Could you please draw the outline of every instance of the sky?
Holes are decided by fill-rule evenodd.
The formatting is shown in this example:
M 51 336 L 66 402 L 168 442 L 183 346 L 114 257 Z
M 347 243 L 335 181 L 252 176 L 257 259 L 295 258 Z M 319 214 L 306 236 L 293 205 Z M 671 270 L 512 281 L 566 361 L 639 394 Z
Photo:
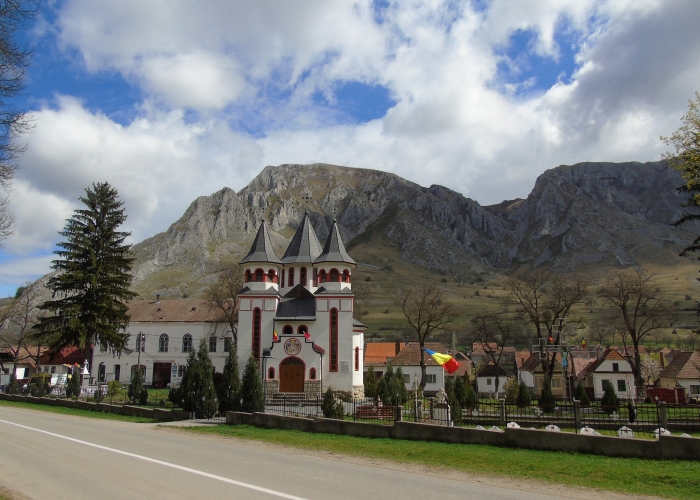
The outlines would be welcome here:
M 0 251 L 0 296 L 13 295 L 17 287 L 48 272 L 65 222 L 80 205 L 78 199 L 92 183 L 107 181 L 115 187 L 125 204 L 130 242 L 135 243 L 167 229 L 198 196 L 208 195 L 225 187 L 241 190 L 267 165 L 319 162 L 389 171 L 424 186 L 442 184 L 485 205 L 527 196 L 541 172 L 559 165 L 590 161 L 656 161 L 668 149 L 658 138 L 673 133 L 700 83 L 700 2 L 693 0 L 423 0 L 246 1 L 240 0 L 46 0 L 41 13 L 21 37 L 34 51 L 25 92 L 15 104 L 33 114 L 34 130 L 17 139 L 27 145 L 10 193 L 17 226 Z

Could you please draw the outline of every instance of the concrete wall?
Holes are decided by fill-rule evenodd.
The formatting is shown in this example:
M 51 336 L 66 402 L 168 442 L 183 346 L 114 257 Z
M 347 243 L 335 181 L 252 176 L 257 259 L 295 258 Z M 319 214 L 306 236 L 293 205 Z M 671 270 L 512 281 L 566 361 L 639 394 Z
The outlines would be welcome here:
M 65 399 L 41 398 L 29 396 L 12 395 L 0 393 L 0 400 L 23 402 L 51 406 L 71 408 L 130 416 L 133 416 L 163 420 L 188 420 L 189 414 L 181 410 L 172 410 L 161 408 L 151 408 L 123 405 L 112 405 L 104 403 L 94 403 L 82 401 L 76 401 Z
M 432 441 L 459 444 L 478 444 L 552 451 L 563 451 L 619 457 L 669 459 L 700 460 L 700 439 L 669 436 L 662 436 L 657 440 L 628 439 L 615 437 L 560 433 L 541 430 L 517 429 L 506 428 L 504 432 L 404 422 L 396 422 L 392 425 L 374 424 L 319 418 L 314 419 L 255 413 L 227 412 L 226 423 L 232 425 L 250 425 L 261 427 L 377 438 L 391 438 L 421 441 Z

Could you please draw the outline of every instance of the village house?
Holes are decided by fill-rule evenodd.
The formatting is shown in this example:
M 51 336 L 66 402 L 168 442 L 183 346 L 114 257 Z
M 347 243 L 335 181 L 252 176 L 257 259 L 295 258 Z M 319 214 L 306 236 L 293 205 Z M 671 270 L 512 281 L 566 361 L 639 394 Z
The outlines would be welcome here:
M 365 344 L 363 368 L 364 372 L 363 381 L 367 373 L 369 367 L 372 366 L 374 374 L 377 378 L 381 377 L 386 369 L 388 360 L 393 358 L 405 347 L 405 343 L 400 341 L 394 342 L 368 342 Z
M 489 397 L 502 395 L 505 391 L 504 387 L 508 379 L 514 376 L 511 372 L 506 370 L 502 364 L 497 366 L 492 363 L 488 364 L 482 364 L 476 373 L 476 389 L 479 394 L 489 395 Z M 496 375 L 498 375 L 498 386 L 496 386 Z
M 700 400 L 700 351 L 684 351 L 676 353 L 671 362 L 660 372 L 659 379 L 659 386 L 664 389 L 670 389 L 683 388 L 687 396 L 685 400 Z
M 3 368 L 0 372 L 0 385 L 7 385 L 10 379 L 12 368 L 15 367 L 15 378 L 21 381 L 25 381 L 29 379 L 31 375 L 35 373 L 37 368 L 36 360 L 37 356 L 37 346 L 22 347 L 12 346 L 0 349 L 0 358 Z
M 603 385 L 604 381 L 609 381 L 612 385 L 618 397 L 624 399 L 630 399 L 635 397 L 635 387 L 634 376 L 631 365 L 616 349 L 596 346 L 596 358 L 588 364 L 579 376 L 584 382 L 584 386 L 592 390 L 594 398 L 601 399 L 604 393 Z
M 420 364 L 421 350 L 418 342 L 408 342 L 402 350 L 394 357 L 386 361 L 395 369 L 401 367 L 403 375 L 403 380 L 407 390 L 413 390 L 420 384 L 422 374 Z M 424 358 L 426 369 L 426 384 L 424 388 L 424 394 L 429 395 L 433 395 L 445 386 L 445 369 L 433 359 L 429 354 L 425 353 Z M 448 354 L 448 350 L 444 344 L 440 342 L 425 342 L 424 348 L 438 353 Z

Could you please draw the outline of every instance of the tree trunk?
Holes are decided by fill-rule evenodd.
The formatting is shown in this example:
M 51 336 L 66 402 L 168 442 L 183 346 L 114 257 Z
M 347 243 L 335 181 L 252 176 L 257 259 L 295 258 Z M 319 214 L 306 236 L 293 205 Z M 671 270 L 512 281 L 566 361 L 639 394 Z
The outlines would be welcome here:
M 632 367 L 634 375 L 635 382 L 636 396 L 637 399 L 644 399 L 646 396 L 646 387 L 642 376 L 641 369 L 641 358 L 639 354 L 639 343 L 637 339 L 633 337 L 634 358 L 634 362 Z
M 425 388 L 427 375 L 426 370 L 425 357 L 424 359 L 425 352 L 423 349 L 424 342 L 420 342 L 420 357 L 421 377 L 421 381 L 419 385 L 420 389 L 422 390 Z

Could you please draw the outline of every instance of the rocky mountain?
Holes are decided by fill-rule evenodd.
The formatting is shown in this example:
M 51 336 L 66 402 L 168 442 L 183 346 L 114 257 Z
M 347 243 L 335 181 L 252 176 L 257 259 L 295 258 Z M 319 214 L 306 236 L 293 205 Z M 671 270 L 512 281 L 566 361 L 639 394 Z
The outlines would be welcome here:
M 670 224 L 681 216 L 683 197 L 674 189 L 682 183 L 680 176 L 663 162 L 643 163 L 585 163 L 554 168 L 539 176 L 529 197 L 486 207 L 443 186 L 422 187 L 390 173 L 322 164 L 268 166 L 239 193 L 227 188 L 194 201 L 179 220 L 166 231 L 135 245 L 134 286 L 140 293 L 195 294 L 209 283 L 223 263 L 240 259 L 248 249 L 261 220 L 268 221 L 279 256 L 307 211 L 321 240 L 326 237 L 332 220 L 336 218 L 348 248 L 364 256 L 364 250 L 397 254 L 405 265 L 414 265 L 467 281 L 483 273 L 504 271 L 514 266 L 547 264 L 568 269 L 589 265 L 624 266 L 648 261 L 669 263 L 692 238 L 698 227 L 675 228 Z M 388 264 L 380 258 L 362 264 L 379 268 Z

